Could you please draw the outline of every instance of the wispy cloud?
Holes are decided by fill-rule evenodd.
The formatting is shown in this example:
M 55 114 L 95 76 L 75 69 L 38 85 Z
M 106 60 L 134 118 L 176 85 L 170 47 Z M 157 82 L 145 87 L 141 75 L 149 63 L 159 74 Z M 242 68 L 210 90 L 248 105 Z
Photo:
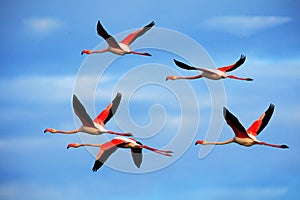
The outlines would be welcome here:
M 0 89 L 3 91 L 0 96 L 3 101 L 13 101 L 17 99 L 21 96 L 23 101 L 32 102 L 64 102 L 69 101 L 74 91 L 84 91 L 81 93 L 88 95 L 89 93 L 98 95 L 97 90 L 95 91 L 97 84 L 98 76 L 86 76 L 78 77 L 71 75 L 66 75 L 64 76 L 31 76 L 11 78 L 4 78 L 0 79 Z M 104 89 L 100 88 L 102 92 L 101 94 L 106 94 L 102 99 L 104 98 L 110 99 L 109 91 L 106 92 L 105 87 Z M 109 81 L 110 78 L 107 76 L 103 76 L 101 80 L 103 82 Z M 75 85 L 76 81 L 81 81 L 85 85 Z
M 2 91 L 5 91 L 0 95 L 3 101 L 12 101 L 19 98 L 21 95 L 23 101 L 34 102 L 42 102 L 49 101 L 53 102 L 70 100 L 72 93 L 72 89 L 74 81 L 74 77 L 70 76 L 53 77 L 41 76 L 29 76 L 27 77 L 20 77 L 12 79 L 8 79 L 4 78 L 0 80 L 1 86 Z
M 196 198 L 200 196 L 204 199 L 212 199 L 210 200 L 219 199 L 271 199 L 279 199 L 284 197 L 288 192 L 288 188 L 284 187 L 259 187 L 261 188 L 253 187 L 245 187 L 243 188 L 207 188 L 196 191 L 190 191 L 189 195 L 191 196 L 192 195 L 196 197 Z
M 265 29 L 271 28 L 282 24 L 290 22 L 292 18 L 284 16 L 219 16 L 221 17 L 216 17 L 210 18 L 204 21 L 203 20 L 202 26 L 207 29 L 221 31 L 241 36 L 248 36 L 256 33 Z
M 25 18 L 23 21 L 23 24 L 25 28 L 26 32 L 34 36 L 35 37 L 44 37 L 49 35 L 57 31 L 63 27 L 63 23 L 61 20 L 53 18 L 47 17 L 33 17 L 29 18 Z

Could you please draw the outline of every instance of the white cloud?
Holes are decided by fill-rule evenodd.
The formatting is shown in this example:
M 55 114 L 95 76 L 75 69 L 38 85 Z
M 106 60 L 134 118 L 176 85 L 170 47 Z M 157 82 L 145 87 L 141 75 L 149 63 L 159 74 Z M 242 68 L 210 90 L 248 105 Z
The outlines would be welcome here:
M 40 17 L 34 17 L 30 18 L 27 18 L 23 20 L 23 24 L 25 28 L 26 31 L 36 37 L 43 37 L 47 36 L 63 27 L 63 23 L 61 20 L 53 18 L 47 17 L 42 18 Z
M 242 36 L 248 36 L 256 33 L 265 29 L 266 29 L 280 25 L 291 21 L 292 19 L 293 18 L 282 16 L 219 16 L 221 17 L 216 17 L 210 18 L 206 20 L 202 23 L 202 26 L 208 29 L 226 32 L 237 35 Z

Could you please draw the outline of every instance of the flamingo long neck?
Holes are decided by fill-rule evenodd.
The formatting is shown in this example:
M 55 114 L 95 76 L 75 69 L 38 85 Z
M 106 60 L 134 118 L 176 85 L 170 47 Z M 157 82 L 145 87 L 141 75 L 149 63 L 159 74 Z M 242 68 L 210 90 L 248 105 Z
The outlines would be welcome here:
M 230 139 L 225 141 L 219 142 L 206 142 L 201 145 L 223 145 L 228 144 L 234 142 L 234 139 Z
M 101 147 L 101 144 L 81 144 L 77 145 L 81 147 L 82 146 L 90 146 L 97 147 Z
M 202 77 L 202 75 L 198 74 L 200 75 L 190 76 L 177 76 L 175 80 L 178 79 L 197 79 Z
M 231 75 L 230 75 L 226 77 L 239 80 L 243 80 L 250 81 L 253 79 L 249 78 L 242 78 Z
M 55 133 L 68 134 L 72 134 L 77 133 L 80 131 L 76 129 L 76 130 L 65 131 L 63 130 L 56 130 Z
M 108 52 L 109 51 L 107 47 L 106 49 L 98 50 L 93 50 L 92 49 L 91 54 L 97 53 L 101 53 Z

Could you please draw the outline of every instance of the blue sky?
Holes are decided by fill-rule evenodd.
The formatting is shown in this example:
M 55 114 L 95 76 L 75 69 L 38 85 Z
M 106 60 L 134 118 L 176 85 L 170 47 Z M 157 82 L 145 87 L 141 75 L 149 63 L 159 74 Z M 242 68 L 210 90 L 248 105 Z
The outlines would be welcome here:
M 94 198 L 119 199 L 260 199 L 299 199 L 299 138 L 299 127 L 300 115 L 299 98 L 300 76 L 299 3 L 293 0 L 259 1 L 197 1 L 187 0 L 183 2 L 165 1 L 93 1 L 84 2 L 44 1 L 29 0 L 1 2 L 1 40 L 0 107 L 1 111 L 0 140 L 1 164 L 0 199 L 90 199 Z M 78 125 L 78 119 L 72 115 L 71 95 L 76 91 L 92 117 L 106 106 L 119 88 L 124 97 L 115 118 L 107 124 L 107 128 L 136 130 L 136 136 L 144 143 L 161 149 L 175 137 L 184 139 L 186 147 L 181 144 L 174 148 L 174 157 L 171 164 L 161 169 L 146 173 L 140 173 L 156 163 L 170 162 L 169 158 L 147 153 L 139 173 L 128 173 L 105 166 L 95 174 L 91 170 L 94 160 L 92 153 L 98 149 L 66 149 L 67 144 L 73 142 L 107 140 L 106 136 L 64 135 L 43 134 L 44 128 L 73 129 Z M 198 57 L 194 47 L 183 53 L 197 59 L 189 59 L 184 56 L 153 48 L 146 49 L 154 55 L 150 58 L 133 55 L 111 57 L 116 60 L 107 68 L 99 84 L 95 85 L 96 76 L 78 77 L 90 59 L 95 59 L 99 67 L 108 54 L 85 56 L 79 55 L 82 49 L 94 48 L 102 42 L 95 30 L 97 20 L 101 20 L 111 35 L 138 28 L 154 20 L 155 26 L 178 32 L 195 41 L 206 51 Z M 199 158 L 200 146 L 193 146 L 194 141 L 207 137 L 211 117 L 213 112 L 220 117 L 222 113 L 212 108 L 225 106 L 239 118 L 246 128 L 264 112 L 270 103 L 275 104 L 275 112 L 269 124 L 259 136 L 262 141 L 289 145 L 290 149 L 286 150 L 257 146 L 247 148 L 233 144 L 215 147 L 203 158 Z M 241 53 L 247 56 L 246 64 L 231 73 L 243 77 L 253 77 L 253 82 L 226 80 L 215 82 L 205 80 L 164 82 L 161 78 L 175 73 L 187 75 L 192 73 L 178 69 L 173 63 L 174 58 L 209 67 L 228 65 L 238 59 Z M 219 98 L 218 91 L 212 95 L 208 87 L 225 87 L 226 105 L 211 105 L 211 96 Z M 165 38 L 151 38 L 159 29 L 153 29 L 136 41 L 138 45 Z M 229 139 L 234 135 L 228 125 L 223 125 L 219 140 Z M 148 85 L 138 88 L 132 96 L 126 90 L 143 78 Z M 127 152 L 128 159 L 122 159 L 120 164 L 132 169 L 132 161 Z M 181 48 L 188 46 L 183 40 L 167 41 Z M 78 80 L 85 83 L 80 90 L 75 86 Z M 143 74 L 136 66 L 149 70 L 149 74 Z M 195 96 L 190 97 L 187 88 L 193 89 Z M 112 159 L 112 163 L 121 156 L 117 154 Z M 177 127 L 181 123 L 183 131 Z M 152 81 L 160 84 L 148 84 Z

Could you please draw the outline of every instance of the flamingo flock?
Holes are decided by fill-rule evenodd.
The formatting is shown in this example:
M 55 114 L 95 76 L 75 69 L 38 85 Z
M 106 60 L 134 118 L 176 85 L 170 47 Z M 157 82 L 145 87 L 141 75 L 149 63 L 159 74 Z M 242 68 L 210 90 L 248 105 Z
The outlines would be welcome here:
M 146 149 L 158 154 L 169 157 L 172 156 L 173 151 L 169 150 L 162 150 L 145 145 L 135 139 L 131 132 L 123 133 L 109 130 L 104 127 L 109 120 L 114 116 L 120 104 L 122 96 L 122 93 L 117 93 L 115 97 L 107 107 L 93 120 L 91 118 L 77 96 L 74 93 L 72 101 L 74 112 L 80 120 L 82 125 L 77 129 L 66 131 L 68 130 L 57 130 L 53 128 L 45 128 L 44 133 L 74 134 L 79 132 L 83 132 L 92 135 L 112 134 L 117 136 L 109 141 L 102 144 L 95 143 L 93 144 L 88 144 L 72 143 L 68 144 L 67 149 L 72 148 L 77 148 L 85 146 L 98 147 L 99 151 L 96 157 L 92 170 L 94 172 L 98 171 L 114 152 L 119 148 L 130 148 L 134 165 L 140 169 L 143 158 L 142 150 Z M 267 110 L 246 130 L 236 117 L 226 108 L 224 106 L 223 111 L 224 119 L 234 132 L 235 136 L 229 140 L 223 141 L 213 141 L 197 140 L 194 145 L 225 145 L 231 143 L 236 143 L 243 146 L 249 147 L 255 145 L 261 145 L 284 149 L 289 148 L 287 145 L 283 144 L 280 145 L 263 142 L 257 139 L 257 137 L 260 133 L 268 124 L 273 114 L 275 106 L 271 103 Z M 153 56 L 146 52 L 137 52 L 130 49 L 130 45 L 138 38 L 142 36 L 154 26 L 154 20 L 145 26 L 130 34 L 119 43 L 104 28 L 99 20 L 97 23 L 97 34 L 105 40 L 108 45 L 107 48 L 100 50 L 82 50 L 81 55 L 86 54 L 96 54 L 110 52 L 122 56 L 126 54 L 134 54 L 144 56 Z M 200 67 L 195 67 L 174 59 L 174 63 L 181 69 L 199 71 L 199 74 L 192 76 L 167 76 L 165 80 L 174 80 L 185 79 L 190 80 L 202 78 L 205 78 L 213 80 L 218 80 L 227 78 L 246 81 L 253 81 L 253 78 L 243 78 L 232 75 L 227 75 L 227 73 L 232 71 L 243 65 L 247 56 L 241 55 L 239 59 L 233 64 L 215 69 L 208 69 Z M 131 135 L 131 139 L 127 137 Z

